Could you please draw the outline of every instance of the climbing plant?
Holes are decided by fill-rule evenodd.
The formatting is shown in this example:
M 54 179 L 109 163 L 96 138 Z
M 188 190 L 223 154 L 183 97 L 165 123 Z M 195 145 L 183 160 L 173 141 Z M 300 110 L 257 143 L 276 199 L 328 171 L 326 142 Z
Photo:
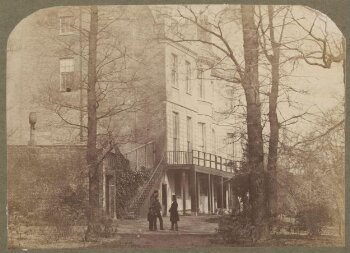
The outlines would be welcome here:
M 116 208 L 118 217 L 123 217 L 126 213 L 126 208 L 128 201 L 134 197 L 137 192 L 138 188 L 142 186 L 149 177 L 150 171 L 146 169 L 142 168 L 139 170 L 133 170 L 128 167 L 124 167 L 118 174 L 116 178 Z

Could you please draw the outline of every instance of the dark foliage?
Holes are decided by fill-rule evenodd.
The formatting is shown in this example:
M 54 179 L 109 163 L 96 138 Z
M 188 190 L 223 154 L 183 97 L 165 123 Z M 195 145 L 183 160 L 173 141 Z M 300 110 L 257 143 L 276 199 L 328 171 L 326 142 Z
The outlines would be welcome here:
M 301 230 L 308 231 L 310 235 L 320 235 L 322 231 L 323 228 L 332 221 L 330 211 L 326 206 L 318 204 L 316 204 L 308 207 L 298 213 L 296 217 L 296 221 L 297 225 L 300 229 Z
M 234 243 L 243 243 L 247 242 L 248 243 L 252 241 L 254 236 L 254 227 L 248 214 L 244 212 L 237 215 L 230 215 L 222 216 L 219 222 L 219 227 L 218 232 L 225 242 L 229 244 Z
M 116 208 L 118 216 L 121 217 L 126 213 L 126 208 L 128 203 L 136 194 L 138 189 L 143 185 L 150 175 L 150 171 L 146 169 L 142 168 L 139 170 L 132 170 L 128 167 L 123 167 L 125 168 L 118 172 L 118 176 L 116 178 Z

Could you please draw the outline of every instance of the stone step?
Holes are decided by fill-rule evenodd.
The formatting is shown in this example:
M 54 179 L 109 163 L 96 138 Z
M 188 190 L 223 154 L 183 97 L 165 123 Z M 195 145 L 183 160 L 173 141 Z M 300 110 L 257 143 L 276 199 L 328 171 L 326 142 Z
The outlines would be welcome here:
M 124 219 L 133 220 L 138 218 L 138 214 L 137 216 L 134 212 L 129 212 L 125 215 Z

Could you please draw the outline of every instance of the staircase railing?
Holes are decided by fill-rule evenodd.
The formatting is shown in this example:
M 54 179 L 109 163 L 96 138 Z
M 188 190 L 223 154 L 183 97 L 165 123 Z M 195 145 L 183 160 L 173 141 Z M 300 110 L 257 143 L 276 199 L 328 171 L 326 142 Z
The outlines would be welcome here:
M 127 151 L 122 153 L 130 162 L 131 168 L 135 168 L 137 169 L 141 167 L 149 168 L 153 168 L 154 167 L 155 157 L 155 145 L 154 141 L 153 141 L 146 143 Z
M 142 195 L 154 179 L 155 176 L 158 171 L 164 160 L 165 156 L 163 155 L 160 161 L 156 167 L 152 172 L 148 181 L 144 184 L 143 185 L 137 192 L 137 193 L 133 199 L 128 203 L 128 207 L 130 208 L 134 206 L 137 202 L 137 201 L 141 199 Z

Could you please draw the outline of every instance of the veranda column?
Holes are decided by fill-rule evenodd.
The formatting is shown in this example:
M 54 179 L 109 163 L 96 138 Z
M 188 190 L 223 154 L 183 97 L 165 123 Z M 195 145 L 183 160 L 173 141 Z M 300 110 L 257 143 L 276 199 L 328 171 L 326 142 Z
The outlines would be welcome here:
M 223 178 L 221 175 L 221 185 L 220 183 L 221 189 L 221 209 L 225 208 L 224 207 L 224 185 Z
M 211 182 L 210 178 L 210 174 L 208 174 L 208 212 L 210 215 L 211 211 L 211 185 L 210 180 Z
M 182 185 L 182 191 L 183 207 L 183 214 L 186 214 L 186 189 L 185 185 L 186 179 L 186 175 L 185 171 L 182 171 L 182 181 L 181 179 Z
M 213 175 L 211 175 L 211 198 L 212 196 L 211 201 L 212 211 L 214 214 L 216 206 L 215 201 L 217 192 L 216 194 L 215 189 L 215 176 Z
M 228 183 L 228 204 L 227 209 L 232 209 L 232 199 L 231 184 L 231 180 L 229 180 Z
M 197 215 L 197 177 L 196 172 L 194 168 L 191 169 L 190 185 L 191 203 L 191 212 L 196 215 Z
M 200 179 L 199 175 L 196 176 L 197 180 L 196 195 L 196 208 L 197 212 L 195 213 L 199 213 L 200 211 L 199 207 L 200 195 Z

